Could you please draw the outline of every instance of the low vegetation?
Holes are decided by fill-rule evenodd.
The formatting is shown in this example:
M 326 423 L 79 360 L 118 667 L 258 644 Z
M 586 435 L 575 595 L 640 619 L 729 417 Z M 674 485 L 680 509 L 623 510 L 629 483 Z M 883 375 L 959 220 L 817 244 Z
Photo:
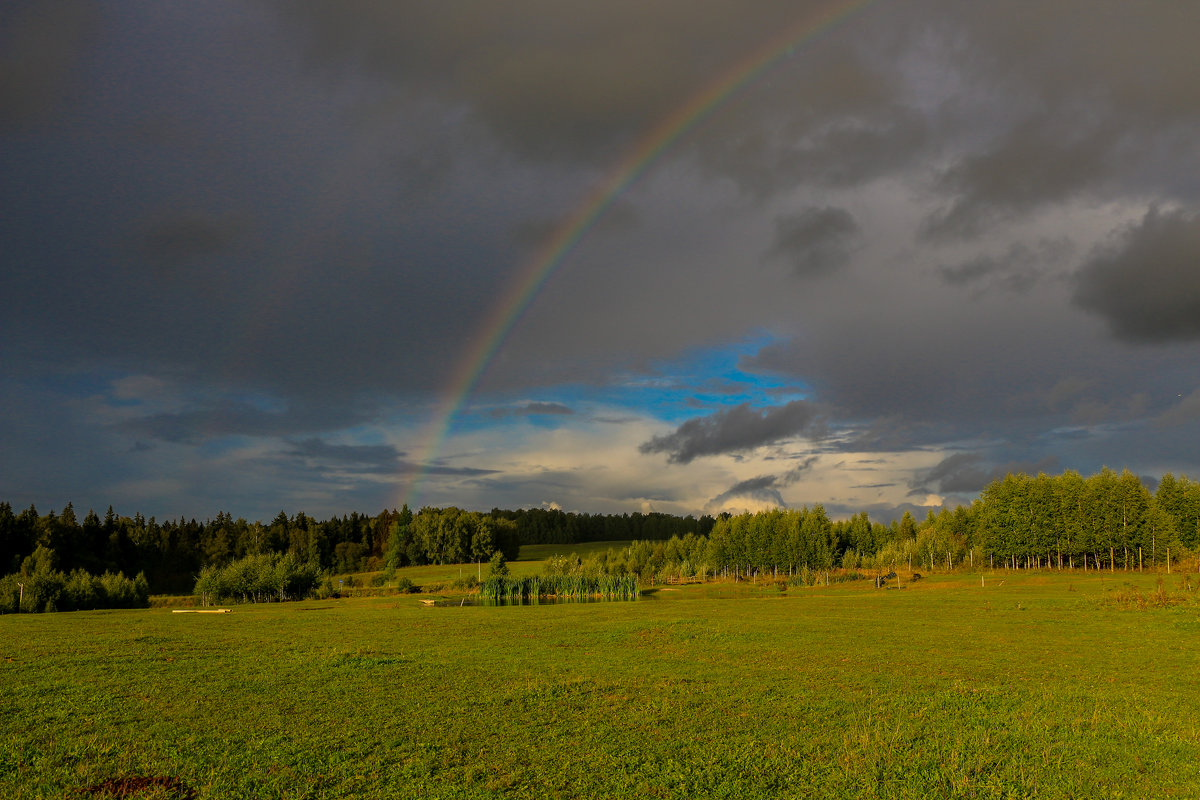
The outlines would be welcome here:
M 635 600 L 639 591 L 637 575 L 614 575 L 589 576 L 580 574 L 547 574 L 524 577 L 514 577 L 503 575 L 494 575 L 481 585 L 480 594 L 485 600 L 500 601 L 504 600 L 517 601 L 548 597 L 577 599 L 594 598 L 614 600 Z
M 158 798 L 610 798 L 1200 797 L 1200 687 L 1194 678 L 1200 607 L 1186 575 L 1011 571 L 939 573 L 883 591 L 865 580 L 800 587 L 763 578 L 652 586 L 639 602 L 499 607 L 427 607 L 419 595 L 240 605 L 225 615 L 175 615 L 164 609 L 0 617 L 0 674 L 7 712 L 0 716 L 0 797 L 118 796 L 129 787 Z M 1149 602 L 1159 592 L 1180 602 Z

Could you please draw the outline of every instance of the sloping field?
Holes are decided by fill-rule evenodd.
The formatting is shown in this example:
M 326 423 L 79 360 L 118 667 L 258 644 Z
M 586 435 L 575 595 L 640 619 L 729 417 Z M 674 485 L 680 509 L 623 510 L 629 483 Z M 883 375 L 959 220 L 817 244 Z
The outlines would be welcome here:
M 1194 600 L 1157 608 L 1153 576 L 1046 575 L 950 576 L 882 592 L 862 583 L 780 592 L 773 587 L 722 584 L 661 589 L 639 601 L 521 607 L 424 607 L 417 596 L 234 607 L 229 615 L 172 614 L 168 609 L 0 617 L 0 797 L 312 798 L 657 797 L 1200 797 L 1200 608 Z M 1186 596 L 1170 575 L 1165 588 Z

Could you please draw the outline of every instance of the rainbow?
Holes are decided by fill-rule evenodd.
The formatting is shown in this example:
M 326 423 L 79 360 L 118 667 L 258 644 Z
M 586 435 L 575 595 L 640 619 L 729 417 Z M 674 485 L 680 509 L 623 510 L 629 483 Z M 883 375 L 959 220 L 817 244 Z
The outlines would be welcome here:
M 636 143 L 605 179 L 598 184 L 524 268 L 520 270 L 479 328 L 481 333 L 461 360 L 435 412 L 415 458 L 417 468 L 401 491 L 401 503 L 413 503 L 420 483 L 426 477 L 453 422 L 493 358 L 549 277 L 562 265 L 619 196 L 639 180 L 660 156 L 716 111 L 724 102 L 776 64 L 790 56 L 794 50 L 833 28 L 878 0 L 836 0 L 817 12 L 810 13 L 782 31 L 666 117 Z

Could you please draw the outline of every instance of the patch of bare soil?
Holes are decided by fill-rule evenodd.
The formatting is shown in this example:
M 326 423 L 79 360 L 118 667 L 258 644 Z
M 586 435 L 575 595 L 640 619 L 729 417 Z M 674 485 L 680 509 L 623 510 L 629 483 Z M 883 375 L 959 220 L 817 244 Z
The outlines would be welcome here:
M 197 792 L 180 779 L 168 776 L 125 776 L 110 778 L 98 784 L 76 790 L 75 794 L 97 797 L 120 798 L 133 798 L 159 790 L 158 795 L 164 794 L 176 800 L 197 800 Z

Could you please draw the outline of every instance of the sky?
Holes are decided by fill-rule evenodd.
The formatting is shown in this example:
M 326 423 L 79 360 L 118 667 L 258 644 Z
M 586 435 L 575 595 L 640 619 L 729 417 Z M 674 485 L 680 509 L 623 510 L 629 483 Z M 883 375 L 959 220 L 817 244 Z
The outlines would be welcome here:
M 188 3 L 9 0 L 0 9 L 0 500 L 24 507 L 211 518 L 220 510 L 252 520 L 301 511 L 319 518 L 410 505 L 697 514 L 822 504 L 834 519 L 866 510 L 875 520 L 970 503 L 988 482 L 1008 472 L 1130 470 L 1152 482 L 1167 471 L 1200 478 L 1200 17 L 1200 4 L 1108 0 L 873 0 L 609 0 L 442 0 L 197 0 Z

